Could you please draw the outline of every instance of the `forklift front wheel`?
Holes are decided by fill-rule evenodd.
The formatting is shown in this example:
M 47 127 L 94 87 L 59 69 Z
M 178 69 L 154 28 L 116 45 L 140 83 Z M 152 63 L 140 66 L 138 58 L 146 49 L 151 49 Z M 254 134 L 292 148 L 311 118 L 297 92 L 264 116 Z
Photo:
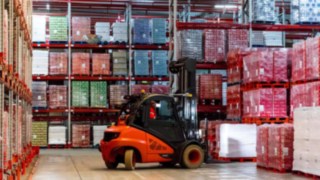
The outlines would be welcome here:
M 192 169 L 197 168 L 201 166 L 204 160 L 204 154 L 203 150 L 200 146 L 192 144 L 186 147 L 183 153 L 181 164 L 181 166 L 187 168 Z
M 125 151 L 125 160 L 124 158 L 125 168 L 128 170 L 134 170 L 135 168 L 136 159 L 135 154 L 133 149 L 129 149 Z
M 116 169 L 118 165 L 118 162 L 105 162 L 106 165 L 108 169 Z

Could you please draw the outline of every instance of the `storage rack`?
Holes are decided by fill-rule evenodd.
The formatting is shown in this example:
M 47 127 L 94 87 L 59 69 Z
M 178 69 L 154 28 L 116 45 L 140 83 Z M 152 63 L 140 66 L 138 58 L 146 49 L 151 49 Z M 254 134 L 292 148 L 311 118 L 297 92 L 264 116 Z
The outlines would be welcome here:
M 127 44 L 97 44 L 75 43 L 72 41 L 71 32 L 68 33 L 68 41 L 64 43 L 37 42 L 33 42 L 33 49 L 65 49 L 68 53 L 68 75 L 33 75 L 33 81 L 61 82 L 65 81 L 68 85 L 68 106 L 65 108 L 33 108 L 33 121 L 46 121 L 50 123 L 67 124 L 67 145 L 64 147 L 71 147 L 71 123 L 86 122 L 96 124 L 101 124 L 110 123 L 116 119 L 120 109 L 111 107 L 109 108 L 92 108 L 88 107 L 80 108 L 71 107 L 71 82 L 76 80 L 83 81 L 106 81 L 109 83 L 125 82 L 128 86 L 133 82 L 148 81 L 146 82 L 160 81 L 165 82 L 170 80 L 168 76 L 161 77 L 153 76 L 134 76 L 132 68 L 132 52 L 135 50 L 169 50 L 168 44 L 157 45 L 153 44 L 132 44 L 132 33 L 128 33 L 129 40 Z M 35 15 L 60 16 L 67 16 L 69 31 L 72 27 L 71 22 L 71 17 L 76 16 L 84 16 L 104 18 L 105 17 L 112 22 L 119 20 L 126 22 L 128 26 L 128 32 L 132 32 L 132 24 L 131 19 L 138 18 L 167 18 L 167 14 L 156 13 L 160 11 L 167 11 L 168 7 L 165 3 L 156 4 L 152 3 L 144 3 L 117 1 L 108 2 L 102 1 L 94 1 L 90 2 L 78 0 L 72 1 L 52 1 L 36 0 L 33 5 Z M 71 53 L 78 50 L 87 50 L 100 52 L 110 50 L 124 50 L 129 52 L 129 74 L 126 76 L 102 76 L 80 75 L 73 75 L 71 72 Z M 44 10 L 48 3 L 51 10 Z M 55 11 L 56 8 L 62 9 L 62 11 Z M 129 93 L 131 90 L 129 86 Z M 97 116 L 90 116 L 93 114 Z M 103 6 L 104 10 L 101 9 Z M 109 120 L 104 121 L 103 119 Z

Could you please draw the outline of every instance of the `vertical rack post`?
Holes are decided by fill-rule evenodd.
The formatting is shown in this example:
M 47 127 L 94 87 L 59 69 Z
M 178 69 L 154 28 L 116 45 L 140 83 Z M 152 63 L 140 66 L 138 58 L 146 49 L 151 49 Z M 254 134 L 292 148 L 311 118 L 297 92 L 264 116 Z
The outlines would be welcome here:
M 0 134 L 2 138 L 3 136 L 3 122 L 4 102 L 4 93 L 5 95 L 4 89 L 4 85 L 1 81 L 0 83 L 0 122 Z M 2 171 L 3 172 L 5 167 L 4 166 L 4 156 L 3 158 L 4 152 L 3 143 L 0 143 L 0 162 L 1 160 L 0 166 L 1 166 L 0 168 Z M 3 21 L 4 15 L 3 17 L 4 11 L 4 0 L 0 0 L 0 24 L 3 25 Z M 3 52 L 3 43 L 4 45 L 3 36 L 3 28 L 0 28 L 0 51 Z M 0 179 L 4 179 L 4 174 L 5 173 L 0 173 Z M 3 71 L 3 67 L 1 67 L 1 71 Z
M 126 22 L 128 26 L 128 27 L 129 49 L 128 55 L 129 57 L 128 61 L 129 66 L 128 73 L 129 78 L 128 81 L 128 87 L 129 93 L 131 96 L 131 77 L 133 76 L 132 65 L 133 61 L 132 54 L 133 56 L 132 43 L 132 25 L 131 21 L 132 17 L 132 5 L 129 3 L 128 2 L 126 9 Z
M 67 131 L 67 145 L 68 147 L 71 146 L 71 1 L 69 0 L 68 5 L 68 13 L 67 17 L 68 21 L 68 110 Z
M 252 35 L 253 37 L 252 24 L 252 7 L 253 3 L 252 5 L 252 0 L 248 0 L 249 14 L 249 23 L 250 27 L 249 28 L 249 47 L 252 48 L 252 37 L 253 39 Z

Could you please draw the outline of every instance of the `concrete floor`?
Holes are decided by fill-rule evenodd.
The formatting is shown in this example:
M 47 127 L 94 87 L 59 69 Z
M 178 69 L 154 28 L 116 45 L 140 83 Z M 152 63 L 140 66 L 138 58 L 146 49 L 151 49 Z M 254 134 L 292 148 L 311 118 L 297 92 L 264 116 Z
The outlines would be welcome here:
M 35 180 L 90 180 L 110 179 L 133 180 L 140 179 L 153 180 L 165 180 L 186 179 L 190 180 L 225 179 L 249 180 L 257 179 L 280 180 L 291 179 L 296 180 L 305 179 L 305 178 L 288 173 L 284 174 L 275 173 L 260 169 L 257 169 L 255 163 L 226 163 L 204 164 L 201 168 L 192 170 L 182 169 L 177 166 L 176 168 L 163 168 L 158 165 L 160 164 L 137 164 L 136 170 L 132 171 L 128 171 L 124 169 L 124 165 L 120 164 L 117 170 L 108 170 L 105 166 L 99 151 L 95 149 L 71 149 L 69 150 L 41 150 L 37 164 L 33 170 L 33 173 L 30 179 Z

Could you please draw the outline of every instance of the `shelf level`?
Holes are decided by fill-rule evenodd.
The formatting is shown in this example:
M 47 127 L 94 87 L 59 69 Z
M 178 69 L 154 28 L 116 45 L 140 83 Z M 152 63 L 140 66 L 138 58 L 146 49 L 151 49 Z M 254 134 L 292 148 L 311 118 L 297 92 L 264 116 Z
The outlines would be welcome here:
M 111 76 L 86 76 L 88 75 L 81 76 L 77 76 L 71 75 L 70 78 L 72 80 L 92 81 L 129 81 L 130 78 L 133 81 L 169 81 L 169 77 L 155 77 L 151 76 L 145 77 L 137 77 Z M 35 75 L 31 78 L 33 78 L 33 81 L 58 81 L 69 80 L 69 77 L 66 75 Z
M 226 107 L 224 106 L 220 106 L 216 105 L 218 106 L 208 105 L 198 105 L 198 110 L 197 108 L 198 113 L 226 113 Z
M 70 111 L 72 113 L 116 113 L 120 111 L 118 109 L 100 108 L 71 108 Z M 68 108 L 63 108 L 59 109 L 33 109 L 33 113 L 64 113 L 69 112 Z
M 220 63 L 197 63 L 196 66 L 197 69 L 227 69 L 227 64 L 224 62 Z

